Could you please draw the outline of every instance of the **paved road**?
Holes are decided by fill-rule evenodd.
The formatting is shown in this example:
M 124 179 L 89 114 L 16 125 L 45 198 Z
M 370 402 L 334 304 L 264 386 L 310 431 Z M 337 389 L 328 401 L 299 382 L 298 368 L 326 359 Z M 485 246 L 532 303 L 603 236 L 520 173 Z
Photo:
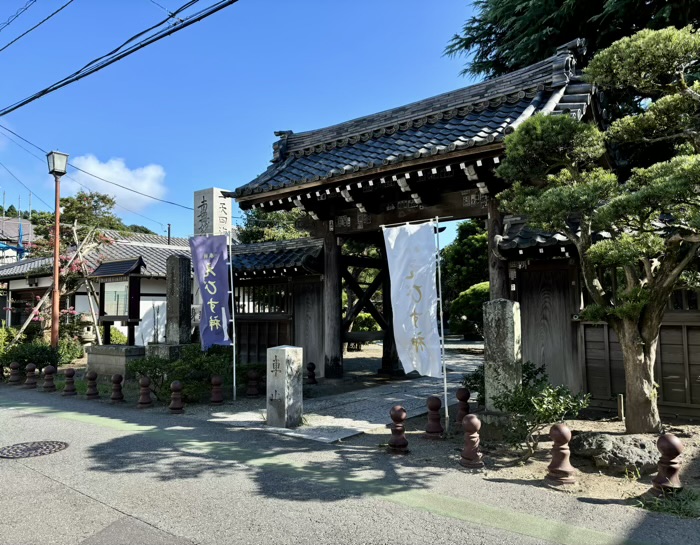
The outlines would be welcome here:
M 123 545 L 270 543 L 278 544 L 361 543 L 523 544 L 618 545 L 636 543 L 680 545 L 698 545 L 699 521 L 682 521 L 619 505 L 582 503 L 563 493 L 511 483 L 493 483 L 463 471 L 409 466 L 402 458 L 391 457 L 376 448 L 328 445 L 301 439 L 236 428 L 197 419 L 73 399 L 0 385 L 0 446 L 39 440 L 66 441 L 69 448 L 51 455 L 15 460 L 0 459 L 0 545 L 76 544 Z

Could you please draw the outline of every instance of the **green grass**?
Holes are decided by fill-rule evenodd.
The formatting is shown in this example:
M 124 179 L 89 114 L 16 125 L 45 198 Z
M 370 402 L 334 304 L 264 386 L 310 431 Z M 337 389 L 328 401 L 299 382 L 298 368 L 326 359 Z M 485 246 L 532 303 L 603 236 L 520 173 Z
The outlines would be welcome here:
M 639 499 L 639 506 L 651 511 L 674 515 L 679 517 L 700 519 L 700 492 L 691 488 L 686 488 L 677 492 L 668 494 L 662 497 L 645 496 Z

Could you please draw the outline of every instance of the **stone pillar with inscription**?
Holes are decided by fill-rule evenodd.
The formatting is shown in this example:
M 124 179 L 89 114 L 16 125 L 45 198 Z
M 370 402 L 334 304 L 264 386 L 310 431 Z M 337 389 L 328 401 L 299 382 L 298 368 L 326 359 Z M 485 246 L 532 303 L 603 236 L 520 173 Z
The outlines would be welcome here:
M 302 347 L 286 346 L 270 347 L 267 352 L 267 424 L 272 427 L 287 428 L 297 427 L 302 424 L 303 404 L 303 351 Z
M 504 299 L 498 299 L 484 303 L 484 343 L 485 347 L 484 362 L 485 388 L 485 406 L 487 411 L 497 411 L 493 403 L 493 398 L 507 389 L 512 389 L 522 383 L 521 328 L 519 303 Z

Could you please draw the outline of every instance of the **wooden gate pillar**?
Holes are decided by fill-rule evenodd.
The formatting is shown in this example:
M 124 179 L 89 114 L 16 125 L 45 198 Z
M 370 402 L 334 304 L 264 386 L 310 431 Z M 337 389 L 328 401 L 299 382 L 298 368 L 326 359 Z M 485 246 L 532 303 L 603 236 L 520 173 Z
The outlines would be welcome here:
M 325 378 L 341 378 L 343 374 L 342 349 L 342 306 L 340 256 L 340 248 L 335 233 L 329 230 L 326 234 L 324 240 L 324 278 L 323 282 L 324 328 L 324 339 L 323 344 L 324 352 Z
M 399 360 L 395 341 L 393 325 L 393 309 L 391 301 L 391 286 L 386 248 L 382 246 L 380 246 L 383 263 L 385 272 L 382 287 L 382 313 L 386 323 L 384 331 L 383 344 L 382 365 L 377 374 L 392 376 L 400 376 L 405 374 Z
M 509 283 L 507 262 L 499 257 L 497 250 L 496 236 L 502 235 L 503 230 L 502 221 L 502 215 L 498 207 L 498 200 L 493 197 L 488 197 L 488 219 L 487 223 L 488 239 L 488 254 L 490 297 L 491 300 L 500 299 L 509 299 Z

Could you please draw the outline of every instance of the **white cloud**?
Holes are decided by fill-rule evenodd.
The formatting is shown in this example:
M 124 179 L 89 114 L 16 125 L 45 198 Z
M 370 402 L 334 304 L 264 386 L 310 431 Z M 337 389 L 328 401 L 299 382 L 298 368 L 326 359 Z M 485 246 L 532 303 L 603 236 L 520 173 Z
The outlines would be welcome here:
M 154 197 L 163 198 L 167 192 L 164 182 L 166 173 L 162 166 L 155 164 L 133 169 L 128 168 L 124 160 L 120 158 L 112 158 L 105 162 L 101 161 L 93 155 L 85 155 L 69 159 L 72 164 L 86 171 L 127 188 L 131 188 Z M 79 171 L 73 169 L 68 172 L 71 179 L 64 178 L 62 181 L 70 192 L 76 193 L 82 189 L 81 184 L 93 191 L 108 194 L 116 198 L 117 203 L 123 205 L 132 210 L 139 211 L 156 201 L 128 190 L 103 181 Z

